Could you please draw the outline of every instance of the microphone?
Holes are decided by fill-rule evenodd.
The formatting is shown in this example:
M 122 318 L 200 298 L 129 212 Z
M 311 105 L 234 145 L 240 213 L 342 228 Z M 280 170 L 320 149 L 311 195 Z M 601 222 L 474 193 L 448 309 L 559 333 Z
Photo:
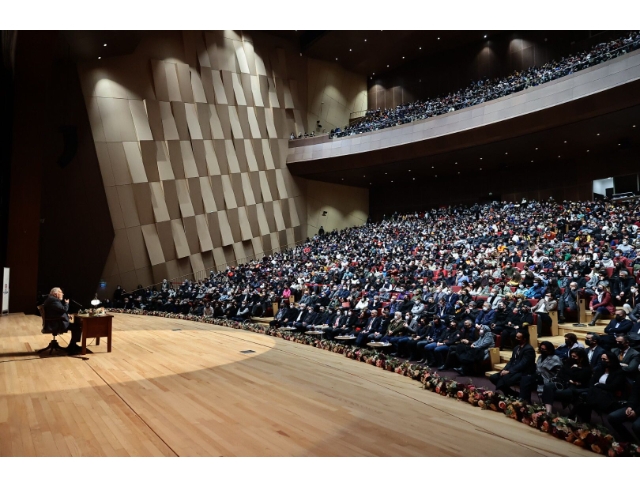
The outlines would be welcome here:
M 85 307 L 76 301 L 72 299 L 70 301 L 77 305 L 82 309 L 86 308 Z

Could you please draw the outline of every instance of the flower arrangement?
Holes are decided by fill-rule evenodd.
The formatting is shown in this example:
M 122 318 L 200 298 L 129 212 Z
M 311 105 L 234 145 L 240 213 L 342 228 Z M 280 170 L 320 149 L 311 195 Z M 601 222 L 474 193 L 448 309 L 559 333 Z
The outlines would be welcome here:
M 591 425 L 574 421 L 567 418 L 548 414 L 543 405 L 528 403 L 519 399 L 504 396 L 501 392 L 478 388 L 471 383 L 465 384 L 441 376 L 427 367 L 388 357 L 383 353 L 310 337 L 270 328 L 248 321 L 242 323 L 225 319 L 168 313 L 156 311 L 109 309 L 107 311 L 127 314 L 153 316 L 186 320 L 245 330 L 264 334 L 342 354 L 348 358 L 364 362 L 389 371 L 420 381 L 424 389 L 465 402 L 482 409 L 497 411 L 524 424 L 591 451 L 608 456 L 640 456 L 640 445 L 617 442 L 611 434 L 601 425 Z

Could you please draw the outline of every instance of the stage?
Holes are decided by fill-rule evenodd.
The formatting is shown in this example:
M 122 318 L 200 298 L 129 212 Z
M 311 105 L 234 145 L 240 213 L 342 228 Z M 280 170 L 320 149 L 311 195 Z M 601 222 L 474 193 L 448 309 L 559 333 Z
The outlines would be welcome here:
M 422 390 L 417 381 L 329 352 L 256 333 L 176 319 L 116 314 L 113 320 L 113 352 L 108 354 L 106 342 L 88 347 L 93 355 L 40 357 L 33 352 L 48 345 L 51 335 L 42 335 L 40 317 L 14 314 L 0 318 L 0 456 L 597 456 L 592 453 L 495 413 Z M 67 334 L 59 337 L 62 346 L 66 346 Z

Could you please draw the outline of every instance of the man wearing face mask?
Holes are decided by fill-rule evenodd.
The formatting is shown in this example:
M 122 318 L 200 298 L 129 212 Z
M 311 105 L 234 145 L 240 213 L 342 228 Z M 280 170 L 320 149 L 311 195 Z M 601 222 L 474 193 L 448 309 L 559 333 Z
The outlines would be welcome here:
M 453 368 L 460 375 L 470 375 L 477 365 L 481 363 L 489 357 L 489 349 L 494 346 L 494 338 L 488 326 L 475 325 L 477 331 L 478 337 L 475 341 L 470 338 L 462 339 L 460 344 L 451 347 L 445 363 L 445 368 Z M 474 324 L 468 319 L 465 323 L 465 328 L 471 328 Z M 453 367 L 458 363 L 461 365 L 457 368 Z
M 632 322 L 626 318 L 626 312 L 623 310 L 617 310 L 614 317 L 607 326 L 604 331 L 604 335 L 601 336 L 599 342 L 601 346 L 607 350 L 611 350 L 616 344 L 616 337 L 625 335 L 630 332 L 633 326 Z
M 636 381 L 633 386 L 629 400 L 625 406 L 609 414 L 607 418 L 608 422 L 616 433 L 616 440 L 623 442 L 640 442 L 640 381 Z M 633 434 L 626 428 L 624 423 L 631 422 L 631 427 Z
M 490 327 L 495 318 L 496 311 L 492 309 L 490 303 L 484 302 L 482 309 L 476 317 L 475 324 L 479 324 L 483 326 L 488 326 Z
M 564 344 L 560 346 L 555 350 L 555 354 L 563 360 L 570 356 L 570 352 L 576 348 L 584 348 L 583 345 L 578 342 L 577 336 L 573 333 L 566 333 L 564 336 Z
M 615 307 L 610 293 L 604 286 L 599 284 L 594 295 L 593 296 L 590 303 L 590 309 L 593 313 L 592 321 L 588 324 L 591 326 L 595 326 L 596 322 L 603 317 L 609 316 L 615 312 Z
M 518 397 L 511 387 L 520 384 L 523 375 L 529 375 L 534 373 L 536 369 L 535 364 L 535 351 L 532 346 L 528 343 L 528 337 L 523 331 L 518 331 L 516 335 L 516 340 L 517 344 L 509 361 L 501 372 L 494 374 L 489 377 L 497 390 L 501 390 L 507 396 Z
M 450 348 L 460 342 L 461 338 L 461 333 L 458 328 L 458 324 L 452 319 L 449 324 L 449 328 L 443 337 L 441 341 L 437 342 L 434 348 L 425 347 L 425 351 L 430 357 L 429 365 L 434 366 L 439 365 L 439 370 L 444 370 L 444 362 Z
M 630 287 L 629 294 L 626 299 L 626 303 L 622 306 L 628 315 L 630 320 L 636 322 L 640 321 L 640 294 L 638 290 L 638 286 L 639 285 L 635 284 Z
M 572 281 L 569 286 L 565 288 L 564 292 L 560 298 L 559 298 L 557 307 L 558 311 L 558 324 L 565 323 L 565 313 L 569 312 L 573 313 L 577 311 L 579 297 L 578 292 L 578 284 Z
M 590 366 L 594 371 L 601 367 L 601 360 L 602 354 L 606 352 L 604 348 L 599 345 L 600 336 L 596 333 L 588 333 L 586 336 L 584 341 Z
M 618 358 L 623 371 L 629 380 L 635 380 L 638 374 L 638 368 L 640 365 L 640 352 L 630 347 L 630 341 L 628 336 L 625 335 L 616 337 L 616 347 L 611 350 Z
M 490 328 L 493 334 L 500 335 L 504 330 L 508 321 L 510 321 L 511 313 L 502 301 L 498 306 L 491 324 L 490 323 Z

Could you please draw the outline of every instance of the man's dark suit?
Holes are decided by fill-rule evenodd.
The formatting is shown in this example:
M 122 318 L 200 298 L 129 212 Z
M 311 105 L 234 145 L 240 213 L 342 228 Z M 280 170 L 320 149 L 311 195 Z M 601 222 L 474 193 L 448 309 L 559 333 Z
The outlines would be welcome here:
M 629 348 L 620 363 L 625 364 L 622 368 L 627 378 L 632 379 L 636 378 L 638 374 L 638 367 L 640 364 L 640 352 L 632 348 Z M 621 352 L 619 348 L 615 348 L 611 350 L 618 358 Z
M 63 333 L 69 330 L 72 332 L 71 339 L 71 343 L 77 343 L 81 337 L 81 328 L 79 323 L 70 323 L 68 314 L 68 304 L 53 296 L 49 295 L 43 303 L 44 311 L 46 320 L 55 320 L 60 319 L 58 333 Z M 53 330 L 43 330 L 49 332 Z
M 616 436 L 619 441 L 632 442 L 636 442 L 640 441 L 640 382 L 636 381 L 634 385 L 627 405 L 609 414 L 607 420 L 616 433 Z M 635 436 L 635 438 L 624 425 L 625 422 L 631 422 L 632 430 Z M 628 407 L 635 413 L 634 418 L 629 418 L 626 413 Z
M 504 369 L 510 372 L 508 374 L 502 375 L 499 373 L 491 375 L 490 380 L 495 386 L 497 390 L 501 390 L 505 395 L 517 397 L 517 395 L 510 387 L 519 383 L 523 375 L 529 375 L 535 373 L 536 369 L 535 358 L 535 351 L 531 345 L 527 343 L 523 345 L 517 345 L 514 349 L 511 358 Z
M 590 359 L 590 364 L 591 368 L 594 372 L 601 367 L 602 361 L 602 355 L 607 352 L 604 348 L 597 344 Z M 586 348 L 587 353 L 588 355 L 590 350 Z
M 371 334 L 376 332 L 381 332 L 381 317 L 378 316 L 374 318 L 370 317 L 367 321 L 367 325 L 358 335 L 356 342 L 356 346 L 363 347 L 363 343 L 370 333 Z

